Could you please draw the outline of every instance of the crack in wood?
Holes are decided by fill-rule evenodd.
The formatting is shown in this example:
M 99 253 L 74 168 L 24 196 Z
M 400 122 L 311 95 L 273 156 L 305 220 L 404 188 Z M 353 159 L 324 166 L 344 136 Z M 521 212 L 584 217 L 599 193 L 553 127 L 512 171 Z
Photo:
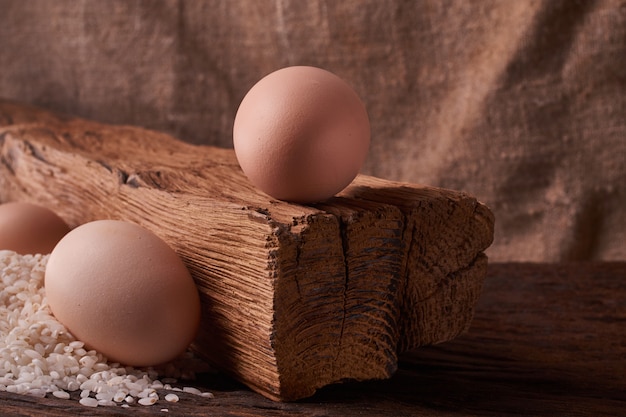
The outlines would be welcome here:
M 346 221 L 340 216 L 336 216 L 339 226 L 339 238 L 341 242 L 341 246 L 342 250 L 344 267 L 344 283 L 342 297 L 342 315 L 341 315 L 339 328 L 340 328 L 338 340 L 337 352 L 333 362 L 335 365 L 341 356 L 347 315 L 347 303 L 349 288 L 350 272 L 349 262 L 350 250 L 349 245 L 348 226 Z
M 29 141 L 23 141 L 23 143 L 29 154 L 31 155 L 37 160 L 46 164 L 50 164 L 50 163 L 45 157 L 42 151 L 39 149 Z
M 0 135 L 0 148 L 1 152 L 0 156 L 0 160 L 3 166 L 5 166 L 11 175 L 15 176 L 16 172 L 15 171 L 14 166 L 16 159 L 14 155 L 14 148 L 7 145 L 7 138 L 10 132 L 2 132 Z
M 302 292 L 300 282 L 299 274 L 298 272 L 300 268 L 300 261 L 302 250 L 301 246 L 302 242 L 301 238 L 296 236 L 295 253 L 295 258 L 294 262 L 295 266 L 294 281 L 295 282 L 298 299 L 302 300 Z

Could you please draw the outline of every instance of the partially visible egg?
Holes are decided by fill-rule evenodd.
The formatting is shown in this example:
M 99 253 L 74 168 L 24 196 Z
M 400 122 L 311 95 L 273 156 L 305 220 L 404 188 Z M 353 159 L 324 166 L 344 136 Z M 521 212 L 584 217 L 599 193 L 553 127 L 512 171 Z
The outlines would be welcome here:
M 188 270 L 180 258 L 167 243 L 150 231 L 134 223 L 111 220 L 100 220 L 81 225 L 70 232 L 59 242 L 50 255 L 45 272 L 45 289 L 49 305 L 55 317 L 68 328 L 75 337 L 113 361 L 132 366 L 153 366 L 172 360 L 185 351 L 197 333 L 201 311 L 198 290 Z
M 10 250 L 23 255 L 28 254 L 49 254 L 60 239 L 71 230 L 69 226 L 58 215 L 48 208 L 25 202 L 8 202 L 0 206 L 0 250 Z
M 238 108 L 233 127 L 233 143 L 237 159 L 243 171 L 253 185 L 276 199 L 305 203 L 317 202 L 328 199 L 349 185 L 359 172 L 368 152 L 370 141 L 370 126 L 366 108 L 354 90 L 344 81 L 334 74 L 320 68 L 304 66 L 294 66 L 281 69 L 264 77 L 249 90 Z

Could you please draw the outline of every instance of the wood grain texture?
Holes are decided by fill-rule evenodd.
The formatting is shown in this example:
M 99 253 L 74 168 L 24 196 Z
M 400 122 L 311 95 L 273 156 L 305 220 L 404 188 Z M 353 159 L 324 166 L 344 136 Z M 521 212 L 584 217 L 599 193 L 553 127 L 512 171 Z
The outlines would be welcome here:
M 401 355 L 398 370 L 390 380 L 340 384 L 325 387 L 310 399 L 293 403 L 273 402 L 220 374 L 206 376 L 196 383 L 215 394 L 214 400 L 181 394 L 181 401 L 173 405 L 162 401 L 151 407 L 89 409 L 68 401 L 51 398 L 39 399 L 0 392 L 0 411 L 5 415 L 62 417 L 73 415 L 105 416 L 166 415 L 159 409 L 167 407 L 171 416 L 299 416 L 303 417 L 410 416 L 448 417 L 487 416 L 563 416 L 572 417 L 621 416 L 626 407 L 626 339 L 624 333 L 626 294 L 623 279 L 626 275 L 626 263 L 579 263 L 574 264 L 490 264 L 482 295 L 476 307 L 475 317 L 467 333 L 447 343 L 426 347 Z
M 308 397 L 323 386 L 347 379 L 362 380 L 388 378 L 396 371 L 398 354 L 417 347 L 450 340 L 468 329 L 483 283 L 488 261 L 482 251 L 492 243 L 494 218 L 489 209 L 467 193 L 393 182 L 360 175 L 341 195 L 318 205 L 302 206 L 274 200 L 252 187 L 242 173 L 232 150 L 186 144 L 164 134 L 129 126 L 111 126 L 54 114 L 12 103 L 0 102 L 0 201 L 28 200 L 53 208 L 73 227 L 95 219 L 112 218 L 136 222 L 157 233 L 177 251 L 189 268 L 200 290 L 203 307 L 203 321 L 194 348 L 215 366 L 271 399 L 292 400 Z

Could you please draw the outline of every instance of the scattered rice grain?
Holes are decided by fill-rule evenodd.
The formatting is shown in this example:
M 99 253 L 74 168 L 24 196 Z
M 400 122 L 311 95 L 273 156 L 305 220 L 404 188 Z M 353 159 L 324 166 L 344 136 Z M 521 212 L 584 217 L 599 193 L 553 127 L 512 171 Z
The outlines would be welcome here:
M 79 400 L 79 403 L 84 406 L 91 407 L 96 407 L 99 405 L 97 399 L 90 397 L 84 397 Z
M 154 397 L 151 396 L 149 397 L 140 398 L 138 401 L 139 404 L 144 405 L 152 405 L 156 403 L 158 398 Z
M 58 390 L 59 391 L 55 391 L 52 393 L 54 397 L 62 399 L 68 399 L 70 398 L 70 394 L 67 392 L 66 391 Z
M 171 393 L 165 396 L 165 400 L 169 402 L 177 402 L 179 401 L 179 397 L 175 394 Z
M 118 391 L 114 394 L 113 399 L 113 401 L 118 402 L 123 402 L 126 397 L 127 393 L 123 391 Z
M 183 390 L 183 392 L 192 394 L 197 395 L 201 395 L 202 392 L 198 389 L 193 387 L 184 387 Z

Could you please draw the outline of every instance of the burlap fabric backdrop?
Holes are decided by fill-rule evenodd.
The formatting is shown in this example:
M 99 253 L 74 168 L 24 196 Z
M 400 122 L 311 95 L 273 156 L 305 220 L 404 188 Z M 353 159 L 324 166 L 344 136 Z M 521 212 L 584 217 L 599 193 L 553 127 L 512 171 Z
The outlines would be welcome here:
M 497 218 L 496 239 L 488 254 L 495 261 L 626 260 L 626 167 L 626 3 L 622 1 L 429 0 L 313 1 L 248 0 L 194 1 L 0 0 L 0 96 L 106 122 L 134 124 L 165 131 L 186 141 L 230 147 L 232 123 L 239 102 L 250 87 L 265 74 L 284 66 L 302 64 L 321 66 L 339 74 L 356 88 L 368 107 L 373 130 L 371 154 L 362 172 L 377 176 L 468 191 L 490 206 Z

